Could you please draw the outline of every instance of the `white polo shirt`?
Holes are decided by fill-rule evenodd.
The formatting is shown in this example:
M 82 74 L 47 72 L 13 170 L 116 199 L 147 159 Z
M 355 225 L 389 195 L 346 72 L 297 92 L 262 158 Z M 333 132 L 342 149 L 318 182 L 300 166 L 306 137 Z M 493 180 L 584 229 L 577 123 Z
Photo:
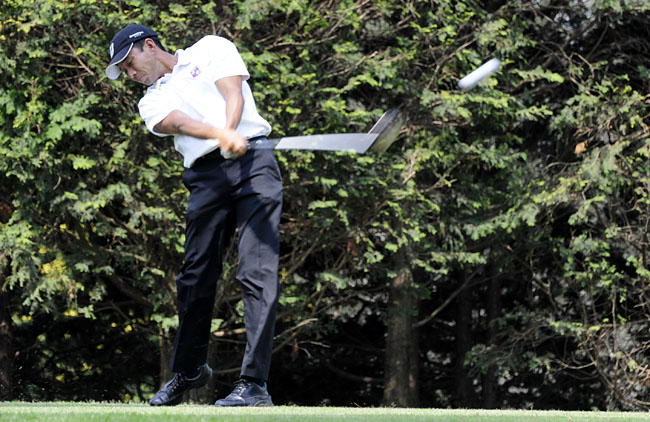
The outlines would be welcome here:
M 180 110 L 194 119 L 219 128 L 226 127 L 226 103 L 224 98 L 216 87 L 215 82 L 220 79 L 231 76 L 242 76 L 242 92 L 244 100 L 243 111 L 237 132 L 246 139 L 271 133 L 271 126 L 257 111 L 252 93 L 247 82 L 250 76 L 242 59 L 233 43 L 224 38 L 216 36 L 206 36 L 189 48 L 179 50 L 175 53 L 179 60 L 171 74 L 166 74 L 148 88 L 145 95 L 139 102 L 139 110 L 148 130 L 158 136 L 170 136 L 155 131 L 154 127 L 174 110 Z M 174 148 L 184 156 L 184 167 L 190 168 L 196 159 L 218 148 L 219 143 L 217 139 L 201 139 L 184 135 L 174 135 Z

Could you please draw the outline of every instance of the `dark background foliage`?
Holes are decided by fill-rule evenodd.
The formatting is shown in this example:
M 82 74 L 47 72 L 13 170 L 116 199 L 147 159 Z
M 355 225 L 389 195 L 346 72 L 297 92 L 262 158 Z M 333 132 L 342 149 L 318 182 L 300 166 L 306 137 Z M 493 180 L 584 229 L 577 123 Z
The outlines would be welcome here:
M 143 87 L 122 79 L 110 82 L 104 75 L 110 37 L 125 24 L 136 22 L 154 27 L 170 52 L 190 45 L 209 33 L 233 39 L 248 66 L 259 111 L 274 125 L 274 136 L 367 131 L 386 108 L 400 107 L 408 119 L 399 140 L 385 154 L 357 156 L 342 153 L 278 152 L 285 187 L 280 274 L 283 288 L 270 386 L 275 403 L 305 405 L 618 409 L 648 408 L 648 208 L 648 65 L 650 8 L 644 0 L 380 1 L 239 0 L 230 2 L 202 2 L 8 0 L 0 4 L 0 304 L 0 396 L 4 399 L 146 401 L 170 375 L 167 362 L 176 324 L 174 280 L 182 258 L 185 192 L 180 179 L 182 164 L 169 139 L 148 135 L 136 111 Z M 230 247 L 220 282 L 209 357 L 217 377 L 191 400 L 206 403 L 227 393 L 238 373 L 244 339 L 241 302 L 235 277 L 236 253 Z M 459 78 L 493 56 L 503 60 L 502 70 L 470 92 L 455 88 Z

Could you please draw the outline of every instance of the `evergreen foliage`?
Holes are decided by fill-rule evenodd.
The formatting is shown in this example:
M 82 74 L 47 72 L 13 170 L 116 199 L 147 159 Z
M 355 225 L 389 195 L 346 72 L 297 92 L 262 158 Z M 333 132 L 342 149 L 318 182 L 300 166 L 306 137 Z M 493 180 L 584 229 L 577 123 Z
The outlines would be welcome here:
M 647 409 L 650 405 L 649 306 L 650 157 L 647 96 L 650 6 L 645 0 L 433 0 L 235 0 L 231 2 L 120 0 L 5 0 L 0 5 L 0 330 L 0 397 L 27 400 L 83 400 L 146 401 L 168 375 L 167 359 L 176 324 L 175 275 L 181 264 L 186 193 L 181 181 L 182 162 L 170 139 L 149 135 L 136 112 L 144 88 L 123 78 L 110 82 L 104 74 L 110 37 L 125 24 L 136 22 L 154 27 L 168 51 L 187 47 L 208 33 L 228 37 L 236 43 L 251 73 L 250 82 L 261 114 L 273 124 L 273 136 L 366 131 L 386 108 L 401 107 L 408 119 L 400 139 L 385 154 L 356 156 L 344 153 L 278 152 L 285 189 L 281 260 L 282 294 L 270 388 L 277 403 L 355 405 L 593 409 Z M 226 392 L 237 373 L 244 343 L 242 307 L 235 278 L 236 252 L 230 247 L 219 286 L 210 357 L 217 378 L 212 388 L 193 399 L 204 402 Z M 502 59 L 503 69 L 470 92 L 455 88 L 459 78 L 493 56 Z

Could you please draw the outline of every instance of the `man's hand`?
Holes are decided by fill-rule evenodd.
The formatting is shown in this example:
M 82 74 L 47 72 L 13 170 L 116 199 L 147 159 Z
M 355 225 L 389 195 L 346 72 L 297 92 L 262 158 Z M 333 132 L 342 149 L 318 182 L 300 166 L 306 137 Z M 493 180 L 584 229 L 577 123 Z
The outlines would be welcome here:
M 229 129 L 216 129 L 216 138 L 220 140 L 219 147 L 226 157 L 233 156 L 238 157 L 246 153 L 248 141 L 242 137 L 235 130 Z

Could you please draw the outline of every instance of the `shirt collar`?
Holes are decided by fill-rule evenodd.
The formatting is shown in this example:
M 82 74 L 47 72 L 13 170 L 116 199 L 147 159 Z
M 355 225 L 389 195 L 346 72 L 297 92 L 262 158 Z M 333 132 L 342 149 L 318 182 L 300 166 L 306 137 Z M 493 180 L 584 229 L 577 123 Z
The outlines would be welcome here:
M 182 49 L 180 49 L 175 52 L 175 56 L 177 56 L 178 60 L 171 73 L 168 73 L 164 75 L 155 82 L 153 86 L 155 90 L 165 83 L 171 78 L 172 74 L 176 72 L 181 67 L 190 64 L 191 60 L 188 54 Z
M 175 54 L 178 58 L 178 61 L 175 67 L 182 66 L 189 64 L 191 60 L 189 56 L 189 54 L 187 54 L 185 50 L 181 49 L 180 49 L 175 52 Z

